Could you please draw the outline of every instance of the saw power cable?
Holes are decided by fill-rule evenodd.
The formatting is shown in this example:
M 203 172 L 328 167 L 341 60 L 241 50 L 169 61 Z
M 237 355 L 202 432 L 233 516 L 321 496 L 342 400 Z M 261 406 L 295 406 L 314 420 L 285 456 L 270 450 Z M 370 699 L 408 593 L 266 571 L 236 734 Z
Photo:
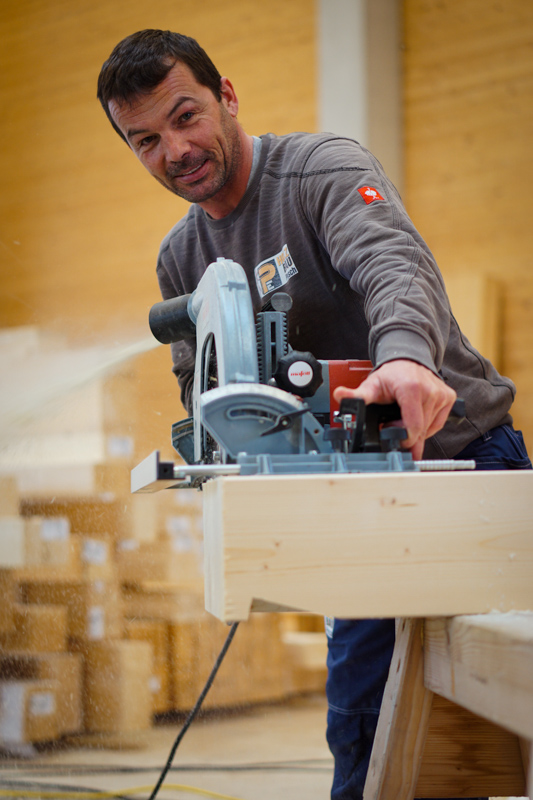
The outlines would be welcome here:
M 231 626 L 230 630 L 203 689 L 194 706 L 189 713 L 173 744 L 168 757 L 157 782 L 150 795 L 148 800 L 155 800 L 170 769 L 177 750 L 186 732 L 197 715 L 210 688 L 235 635 L 239 622 L 235 622 Z M 122 798 L 150 791 L 150 786 L 133 787 L 115 792 L 85 789 L 79 792 L 71 790 L 67 791 L 56 789 L 49 791 L 41 789 L 36 790 L 16 788 L 22 786 L 20 782 L 13 787 L 17 796 L 21 798 L 54 798 L 58 800 L 111 800 L 111 798 Z M 195 787 L 176 784 L 167 784 L 163 790 L 177 790 L 183 792 L 202 795 L 220 800 L 240 800 L 233 797 Z M 0 790 L 0 797 L 14 797 L 13 789 Z
M 35 778 L 17 778 L 20 768 L 0 766 L 0 797 L 34 798 L 64 800 L 135 800 L 132 796 L 152 790 L 149 786 L 122 788 L 115 792 L 83 786 L 49 782 L 51 778 L 59 778 L 63 775 L 71 778 L 77 775 L 88 776 L 149 773 L 154 771 L 153 767 L 144 766 L 138 767 L 122 765 L 111 765 L 107 766 L 80 764 L 71 764 L 63 765 L 31 763 L 24 765 L 24 773 L 34 773 Z M 331 772 L 332 764 L 331 759 L 313 759 L 255 762 L 232 764 L 186 764 L 170 767 L 171 772 L 283 772 L 302 771 L 306 773 Z M 240 800 L 237 798 L 204 789 L 181 784 L 165 784 L 160 791 L 178 791 L 183 793 L 198 794 L 220 800 Z M 48 780 L 37 780 L 47 776 Z
M 194 706 L 189 713 L 173 744 L 159 778 L 148 799 L 155 800 L 160 790 L 171 791 L 200 795 L 217 800 L 240 800 L 239 798 L 196 787 L 179 784 L 170 784 L 162 785 L 169 771 L 235 771 L 302 770 L 309 771 L 310 764 L 305 760 L 226 765 L 188 764 L 173 768 L 172 763 L 178 748 L 185 734 L 197 715 L 212 684 L 235 635 L 239 622 L 232 624 L 227 637 L 203 689 Z M 54 800 L 133 800 L 132 795 L 137 795 L 151 790 L 150 786 L 131 787 L 112 791 L 105 791 L 84 787 L 77 787 L 33 781 L 19 780 L 12 776 L 3 782 L 5 789 L 0 789 L 0 797 L 35 798 Z M 110 774 L 134 772 L 153 772 L 153 767 L 133 767 L 119 766 L 91 768 L 87 765 L 70 765 L 65 768 L 71 776 L 77 772 L 97 774 Z M 57 777 L 61 770 L 51 765 L 27 764 L 31 771 L 53 772 Z M 311 760 L 318 772 L 326 766 L 317 765 L 317 759 Z M 10 770 L 10 766 L 0 769 L 0 774 Z
M 243 762 L 234 764 L 188 763 L 171 766 L 169 772 L 203 772 L 294 771 L 317 772 L 331 771 L 333 767 L 332 758 L 321 758 L 257 762 Z M 35 775 L 56 777 L 81 775 L 136 774 L 151 773 L 157 770 L 151 766 L 134 766 L 121 764 L 105 765 L 83 764 L 49 764 L 40 762 L 24 764 L 24 770 Z M 7 774 L 7 779 L 12 779 L 14 774 L 18 774 L 19 766 L 4 766 L 0 766 L 0 775 Z
M 230 630 L 203 689 L 196 702 L 187 717 L 171 748 L 167 761 L 153 790 L 149 797 L 149 800 L 155 800 L 156 797 L 170 769 L 176 752 L 184 736 L 198 712 L 213 682 L 238 628 L 239 622 L 236 622 L 231 625 Z

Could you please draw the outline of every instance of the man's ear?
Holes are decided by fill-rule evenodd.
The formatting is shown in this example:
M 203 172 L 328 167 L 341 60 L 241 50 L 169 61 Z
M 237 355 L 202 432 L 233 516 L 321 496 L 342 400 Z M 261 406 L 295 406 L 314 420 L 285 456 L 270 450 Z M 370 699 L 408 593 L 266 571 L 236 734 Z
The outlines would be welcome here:
M 226 77 L 222 77 L 220 83 L 221 100 L 230 114 L 235 118 L 237 115 L 239 102 L 231 81 Z

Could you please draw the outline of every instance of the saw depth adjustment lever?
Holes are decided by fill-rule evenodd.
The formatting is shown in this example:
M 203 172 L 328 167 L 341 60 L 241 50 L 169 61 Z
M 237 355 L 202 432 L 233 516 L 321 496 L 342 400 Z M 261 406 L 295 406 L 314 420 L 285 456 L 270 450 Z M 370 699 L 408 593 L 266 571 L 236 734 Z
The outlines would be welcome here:
M 276 419 L 273 425 L 260 433 L 261 438 L 292 427 L 294 420 L 306 413 L 309 409 L 309 406 L 305 405 L 298 409 L 280 414 Z
M 405 428 L 400 426 L 380 427 L 389 423 L 401 421 L 401 409 L 397 403 L 385 404 L 366 404 L 362 398 L 345 398 L 341 401 L 338 415 L 338 419 L 343 421 L 344 426 L 353 430 L 350 452 L 354 453 L 367 452 L 384 452 L 397 451 L 401 449 L 401 442 L 407 438 L 407 432 Z M 449 418 L 460 422 L 466 415 L 464 399 L 457 399 L 452 407 Z

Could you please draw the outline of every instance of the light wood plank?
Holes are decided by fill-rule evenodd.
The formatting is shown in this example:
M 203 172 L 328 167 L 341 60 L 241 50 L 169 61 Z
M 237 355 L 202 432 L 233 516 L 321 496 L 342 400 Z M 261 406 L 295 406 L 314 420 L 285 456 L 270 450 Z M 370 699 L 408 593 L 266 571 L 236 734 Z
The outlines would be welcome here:
M 533 181 L 533 161 L 529 156 L 533 123 L 533 60 L 531 56 L 531 33 L 533 25 L 533 4 L 522 0 L 507 0 L 503 3 L 488 3 L 484 0 L 462 0 L 458 2 L 427 2 L 423 0 L 404 0 L 404 73 L 405 198 L 410 215 L 432 250 L 447 281 L 474 273 L 498 280 L 504 315 L 498 347 L 503 372 L 514 380 L 519 391 L 512 412 L 516 427 L 521 428 L 530 447 L 533 441 L 533 332 L 531 264 L 533 233 L 530 218 L 529 188 Z M 466 302 L 472 301 L 474 317 L 479 300 L 466 294 Z M 505 161 L 505 175 L 500 168 Z
M 529 798 L 533 798 L 533 742 L 529 742 L 529 752 L 527 758 L 528 769 L 527 772 L 527 793 Z M 522 753 L 524 760 L 524 765 L 526 762 L 526 758 L 524 758 L 524 750 L 523 748 Z
M 524 773 L 526 777 L 528 795 L 531 799 L 532 794 L 533 784 L 532 775 L 533 777 L 533 764 L 532 760 L 533 752 L 533 742 L 530 741 L 524 738 L 519 739 Z
M 503 344 L 502 338 L 503 300 L 501 283 L 483 273 L 470 270 L 464 270 L 446 275 L 446 286 L 453 313 L 463 333 L 468 339 L 485 357 L 489 358 L 497 369 L 503 369 L 501 364 Z
M 427 689 L 424 685 L 423 620 L 400 620 L 395 648 L 378 724 L 363 800 L 410 800 L 414 797 L 428 797 L 521 796 L 525 789 L 524 770 L 518 737 Z
M 283 606 L 338 617 L 382 617 L 439 616 L 533 607 L 533 526 L 533 472 L 484 472 L 475 473 L 383 474 L 241 477 L 218 478 L 207 483 L 204 490 L 204 520 L 207 610 L 226 622 L 247 617 L 254 598 Z
M 322 0 L 318 4 L 317 34 L 319 121 L 320 129 L 353 138 L 371 150 L 384 166 L 390 178 L 400 192 L 403 172 L 401 93 L 401 1 L 396 0 Z M 346 104 L 346 97 L 350 97 L 350 102 Z
M 282 633 L 282 640 L 284 648 L 291 663 L 300 668 L 314 670 L 320 670 L 325 669 L 328 649 L 326 635 L 324 632 L 312 631 L 286 631 Z
M 434 694 L 432 708 L 415 796 L 427 798 L 438 797 L 522 797 L 525 792 L 525 778 L 518 737 L 439 695 Z
M 425 682 L 427 687 L 480 715 L 528 739 L 533 739 L 533 612 L 494 614 L 427 620 L 425 631 Z
M 386 800 L 393 797 L 397 800 L 412 800 L 417 783 L 432 705 L 433 693 L 424 688 L 423 679 L 422 620 L 403 619 L 397 628 L 396 642 L 378 724 L 362 800 Z

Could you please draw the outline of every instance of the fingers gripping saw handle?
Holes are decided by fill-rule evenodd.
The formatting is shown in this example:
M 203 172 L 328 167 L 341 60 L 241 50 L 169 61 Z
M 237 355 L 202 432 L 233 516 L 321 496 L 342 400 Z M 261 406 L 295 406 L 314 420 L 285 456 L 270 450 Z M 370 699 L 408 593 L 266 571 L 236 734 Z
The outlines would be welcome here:
M 382 431 L 381 426 L 385 424 L 402 420 L 401 408 L 397 403 L 385 404 L 366 404 L 362 398 L 345 398 L 341 401 L 338 418 L 344 421 L 355 418 L 351 448 L 351 452 L 381 452 L 384 444 L 386 449 L 398 449 L 401 440 L 407 438 L 407 433 L 404 428 L 384 429 L 391 432 L 386 434 Z M 465 403 L 463 399 L 457 399 L 450 412 L 449 419 L 459 422 L 466 416 Z

